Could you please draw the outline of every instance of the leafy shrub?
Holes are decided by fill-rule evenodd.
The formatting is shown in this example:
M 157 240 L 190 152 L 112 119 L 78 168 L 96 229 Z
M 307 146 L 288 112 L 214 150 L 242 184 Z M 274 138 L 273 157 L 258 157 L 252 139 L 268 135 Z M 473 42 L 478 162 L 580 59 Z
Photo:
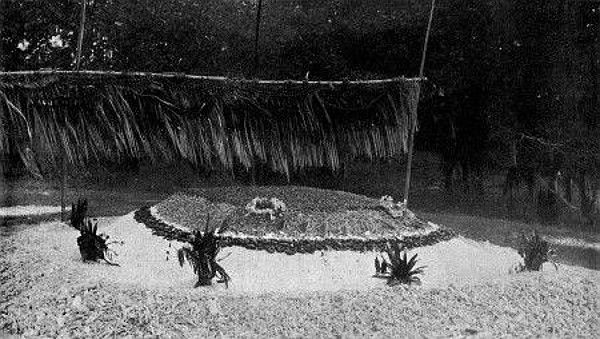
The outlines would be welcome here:
M 88 204 L 87 199 L 78 199 L 77 203 L 72 205 L 70 222 L 73 227 L 80 231 L 80 235 L 77 239 L 77 242 L 80 252 L 83 261 L 92 261 L 103 260 L 111 265 L 119 266 L 118 264 L 111 262 L 114 251 L 110 250 L 108 246 L 111 243 L 108 243 L 109 235 L 97 234 L 97 222 L 93 222 L 87 218 L 87 214 Z
M 81 235 L 77 238 L 77 242 L 83 261 L 92 261 L 103 260 L 111 265 L 118 266 L 118 264 L 111 262 L 114 251 L 110 250 L 108 246 L 108 242 L 109 236 L 103 234 L 97 235 L 97 222 L 94 223 L 87 218 L 80 230 Z
M 551 249 L 548 242 L 544 240 L 539 236 L 538 232 L 534 230 L 532 236 L 528 237 L 524 234 L 521 235 L 521 241 L 518 250 L 519 255 L 523 258 L 524 262 L 517 267 L 517 272 L 528 271 L 540 271 L 544 262 L 551 262 L 557 270 L 557 264 L 553 262 L 553 258 L 555 255 L 553 249 Z
M 410 284 L 415 283 L 420 284 L 420 278 L 416 275 L 423 273 L 423 269 L 427 266 L 415 267 L 417 260 L 417 254 L 408 259 L 406 251 L 402 251 L 397 242 L 389 243 L 386 251 L 390 262 L 389 264 L 384 258 L 381 263 L 377 258 L 375 260 L 376 276 L 382 275 L 388 278 L 387 284 L 391 286 L 399 284 Z
M 218 275 L 217 283 L 225 283 L 226 288 L 231 279 L 222 266 L 218 265 L 216 257 L 220 251 L 221 247 L 217 234 L 216 228 L 209 225 L 210 215 L 208 215 L 204 233 L 197 230 L 193 231 L 193 239 L 191 242 L 191 247 L 185 246 L 178 250 L 178 257 L 180 266 L 183 266 L 184 261 L 187 260 L 194 272 L 198 276 L 198 280 L 193 288 L 200 286 L 208 286 L 212 284 L 212 279 Z M 218 230 L 218 234 L 222 233 L 228 228 L 225 220 Z

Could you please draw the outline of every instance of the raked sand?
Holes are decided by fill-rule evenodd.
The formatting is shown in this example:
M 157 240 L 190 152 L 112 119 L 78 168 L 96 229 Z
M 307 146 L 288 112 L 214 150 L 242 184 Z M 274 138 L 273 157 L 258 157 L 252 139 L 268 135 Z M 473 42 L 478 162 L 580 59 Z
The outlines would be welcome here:
M 374 277 L 374 258 L 383 256 L 378 252 L 328 251 L 291 255 L 234 247 L 224 247 L 218 258 L 223 258 L 220 263 L 232 278 L 226 293 L 261 293 L 278 292 L 291 293 L 311 291 L 364 290 L 385 287 L 385 279 Z M 151 233 L 149 229 L 134 220 L 132 213 L 122 217 L 101 221 L 99 231 L 110 235 L 110 240 L 123 241 L 122 245 L 116 244 L 111 246 L 119 255 L 113 258 L 121 267 L 109 267 L 102 265 L 87 265 L 83 267 L 84 274 L 90 278 L 95 277 L 104 281 L 147 288 L 190 289 L 197 279 L 187 263 L 182 268 L 178 262 L 176 252 L 185 244 L 175 241 L 168 241 Z M 409 250 L 408 255 L 418 254 L 418 264 L 427 266 L 421 278 L 423 288 L 442 288 L 451 284 L 457 286 L 463 284 L 505 278 L 511 269 L 522 260 L 514 249 L 479 242 L 461 237 L 433 245 Z M 51 258 L 57 262 L 79 262 L 80 258 L 76 243 L 78 232 L 66 225 L 54 223 L 42 226 L 47 233 L 49 242 L 55 242 L 52 246 L 62 247 L 60 251 L 50 250 Z M 225 285 L 215 283 L 213 287 L 201 288 L 202 293 L 225 292 Z
M 180 267 L 176 259 L 176 250 L 183 244 L 168 241 L 153 235 L 144 225 L 137 223 L 130 214 L 122 217 L 100 219 L 100 230 L 125 243 L 112 247 L 120 254 L 115 259 L 121 267 L 82 263 L 76 246 L 77 231 L 62 223 L 46 223 L 25 229 L 0 240 L 3 270 L 0 274 L 0 326 L 10 332 L 35 336 L 73 336 L 96 337 L 157 335 L 166 337 L 247 336 L 255 337 L 292 336 L 379 336 L 383 337 L 480 335 L 484 337 L 511 336 L 594 336 L 600 333 L 600 272 L 562 265 L 556 271 L 550 264 L 543 272 L 512 274 L 507 272 L 521 260 L 514 250 L 459 237 L 438 244 L 408 251 L 419 255 L 419 265 L 427 265 L 421 286 L 385 287 L 385 280 L 373 278 L 375 253 L 331 252 L 289 255 L 224 247 L 220 256 L 227 256 L 221 263 L 233 279 L 227 291 L 220 283 L 208 288 L 192 288 L 196 279 L 189 266 Z
M 50 206 L 28 205 L 17 205 L 19 206 L 0 207 L 0 218 L 3 217 L 31 216 L 47 214 L 55 214 L 61 212 L 61 206 Z M 70 207 L 66 207 L 66 210 L 70 210 Z

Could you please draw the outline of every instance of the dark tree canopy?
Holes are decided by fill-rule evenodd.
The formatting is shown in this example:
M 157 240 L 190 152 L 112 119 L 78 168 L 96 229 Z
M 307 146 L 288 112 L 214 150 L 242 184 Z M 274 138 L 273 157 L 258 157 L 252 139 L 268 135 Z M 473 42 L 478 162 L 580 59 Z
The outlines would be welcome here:
M 425 70 L 428 81 L 421 95 L 421 127 L 417 147 L 438 151 L 450 159 L 460 158 L 461 166 L 501 168 L 512 166 L 515 159 L 540 172 L 562 171 L 580 179 L 580 186 L 598 190 L 600 181 L 600 141 L 596 136 L 600 131 L 598 62 L 600 27 L 600 1 L 529 0 L 438 0 Z M 129 71 L 176 72 L 250 78 L 331 80 L 336 79 L 367 79 L 417 75 L 431 0 L 264 0 L 260 25 L 260 40 L 256 52 L 254 47 L 257 0 L 89 0 L 82 69 Z M 0 68 L 11 71 L 56 68 L 66 70 L 73 69 L 81 0 L 7 0 L 2 2 L 0 25 Z M 478 145 L 461 150 L 462 145 Z

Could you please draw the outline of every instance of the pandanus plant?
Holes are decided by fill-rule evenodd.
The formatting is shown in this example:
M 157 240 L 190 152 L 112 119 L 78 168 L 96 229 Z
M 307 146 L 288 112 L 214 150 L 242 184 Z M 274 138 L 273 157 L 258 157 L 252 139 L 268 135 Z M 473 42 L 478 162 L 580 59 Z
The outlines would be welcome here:
M 553 258 L 555 255 L 548 242 L 544 240 L 539 236 L 538 232 L 534 230 L 532 236 L 528 237 L 524 234 L 521 235 L 521 242 L 517 253 L 523 258 L 525 264 L 521 264 L 517 267 L 517 271 L 537 271 L 541 270 L 542 266 L 545 262 L 551 262 L 557 270 L 558 266 L 554 263 Z
M 180 267 L 187 260 L 194 272 L 199 277 L 194 287 L 203 286 L 208 286 L 212 284 L 212 278 L 218 277 L 217 283 L 225 283 L 226 288 L 231 279 L 229 275 L 225 272 L 224 268 L 218 264 L 217 255 L 219 254 L 221 247 L 219 239 L 217 235 L 223 233 L 227 228 L 227 223 L 224 221 L 218 229 L 210 226 L 210 215 L 208 215 L 204 233 L 194 229 L 193 238 L 189 246 L 185 246 L 178 250 L 178 256 Z
M 391 263 L 389 263 L 383 259 L 381 264 L 377 258 L 375 259 L 376 275 L 378 276 L 381 274 L 388 279 L 387 284 L 391 286 L 399 284 L 405 284 L 420 283 L 420 279 L 417 275 L 422 274 L 424 269 L 426 266 L 417 267 L 415 268 L 417 260 L 417 254 L 408 259 L 406 252 L 401 249 L 397 242 L 387 243 L 387 255 Z
M 83 261 L 92 261 L 103 260 L 111 265 L 118 266 L 118 264 L 111 262 L 112 257 L 115 253 L 107 246 L 111 243 L 108 243 L 109 235 L 97 234 L 97 222 L 93 222 L 86 217 L 88 204 L 86 199 L 79 199 L 77 204 L 72 204 L 71 217 L 71 225 L 80 231 L 80 235 L 77 239 L 77 242 L 80 252 Z

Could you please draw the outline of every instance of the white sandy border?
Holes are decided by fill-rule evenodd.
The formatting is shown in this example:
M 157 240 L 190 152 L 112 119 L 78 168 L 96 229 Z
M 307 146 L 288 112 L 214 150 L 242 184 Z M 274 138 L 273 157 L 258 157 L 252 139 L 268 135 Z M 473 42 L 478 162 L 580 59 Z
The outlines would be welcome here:
M 215 284 L 211 287 L 195 289 L 201 293 L 251 294 L 278 293 L 292 294 L 308 292 L 350 290 L 365 290 L 385 288 L 386 279 L 373 278 L 375 257 L 382 257 L 381 252 L 371 251 L 362 252 L 348 251 L 320 251 L 310 254 L 299 254 L 272 253 L 234 246 L 224 248 L 218 257 L 227 257 L 220 263 L 233 278 L 228 290 L 221 284 Z M 133 212 L 125 216 L 114 219 L 100 230 L 111 235 L 111 239 L 123 240 L 126 244 L 115 248 L 120 255 L 117 260 L 122 266 L 117 269 L 102 267 L 96 273 L 88 272 L 90 277 L 103 271 L 103 278 L 111 282 L 128 285 L 134 284 L 147 288 L 159 288 L 192 290 L 196 278 L 187 264 L 182 267 L 178 265 L 176 253 L 184 244 L 177 241 L 169 241 L 153 234 L 145 225 L 134 220 Z M 422 278 L 422 288 L 441 288 L 498 279 L 509 279 L 508 272 L 522 260 L 514 249 L 479 242 L 461 237 L 457 237 L 450 240 L 410 250 L 409 255 L 418 254 L 419 264 L 427 266 Z M 72 254 L 70 258 L 76 258 L 77 254 Z
M 0 207 L 0 217 L 9 217 L 30 216 L 51 214 L 60 213 L 62 208 L 59 206 L 32 205 L 15 205 L 17 206 Z M 65 210 L 70 211 L 71 207 L 66 205 Z

